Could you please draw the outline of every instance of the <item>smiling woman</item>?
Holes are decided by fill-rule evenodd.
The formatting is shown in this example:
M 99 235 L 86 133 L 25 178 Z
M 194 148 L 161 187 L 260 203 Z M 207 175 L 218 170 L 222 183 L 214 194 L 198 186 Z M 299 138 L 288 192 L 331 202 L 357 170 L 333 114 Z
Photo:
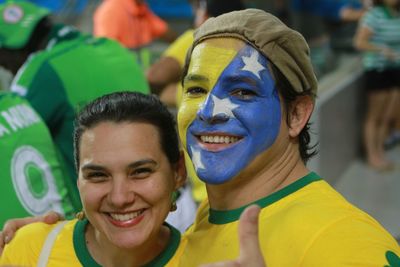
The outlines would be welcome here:
M 155 97 L 129 92 L 107 95 L 96 100 L 84 108 L 77 118 L 75 130 L 75 161 L 78 172 L 78 187 L 84 210 L 85 218 L 52 225 L 37 223 L 26 226 L 19 231 L 11 243 L 5 247 L 0 263 L 27 266 L 39 266 L 39 262 L 47 262 L 45 266 L 174 266 L 179 253 L 180 235 L 178 231 L 164 221 L 170 210 L 174 209 L 174 192 L 184 183 L 185 171 L 178 145 L 178 141 L 173 118 L 166 109 Z M 49 242 L 51 250 L 46 257 L 46 248 Z M 50 241 L 52 236 L 57 237 L 52 244 Z

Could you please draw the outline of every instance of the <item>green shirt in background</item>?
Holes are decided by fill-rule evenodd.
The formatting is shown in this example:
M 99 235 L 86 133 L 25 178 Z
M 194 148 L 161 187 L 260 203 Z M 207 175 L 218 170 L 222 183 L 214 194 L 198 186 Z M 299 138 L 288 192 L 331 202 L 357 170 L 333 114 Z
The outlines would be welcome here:
M 75 211 L 79 209 L 79 205 L 74 207 L 70 189 L 66 182 L 71 180 L 67 175 L 65 169 L 60 163 L 56 150 L 49 132 L 45 124 L 40 117 L 29 104 L 26 100 L 11 92 L 0 92 L 0 185 L 1 189 L 0 200 L 0 229 L 7 219 L 43 214 L 50 210 L 54 210 L 68 217 L 72 217 Z
M 95 38 L 90 35 L 80 33 L 71 27 L 58 25 L 54 29 L 46 49 L 32 55 L 18 72 L 11 86 L 11 90 L 18 93 L 26 98 L 40 115 L 46 123 L 56 144 L 61 152 L 69 171 L 70 176 L 76 178 L 73 157 L 73 121 L 77 110 L 90 101 L 105 94 L 117 91 L 136 91 L 144 93 L 149 93 L 148 85 L 143 73 L 133 54 L 115 41 L 103 38 Z

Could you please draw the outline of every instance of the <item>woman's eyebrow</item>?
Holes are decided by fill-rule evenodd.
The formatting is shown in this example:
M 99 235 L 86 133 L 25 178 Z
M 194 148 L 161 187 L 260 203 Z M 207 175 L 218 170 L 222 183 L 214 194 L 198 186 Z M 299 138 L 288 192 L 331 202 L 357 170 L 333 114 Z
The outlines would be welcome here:
M 128 165 L 129 168 L 134 168 L 144 165 L 149 164 L 153 165 L 157 165 L 157 162 L 155 160 L 151 159 L 145 159 L 137 161 L 136 161 Z

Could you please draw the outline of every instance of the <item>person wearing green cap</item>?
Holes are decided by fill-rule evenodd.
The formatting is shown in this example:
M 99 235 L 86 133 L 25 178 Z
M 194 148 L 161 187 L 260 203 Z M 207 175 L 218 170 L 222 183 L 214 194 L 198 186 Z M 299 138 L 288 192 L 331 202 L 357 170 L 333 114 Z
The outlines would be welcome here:
M 75 180 L 75 174 L 73 162 L 73 147 L 72 143 L 73 121 L 76 110 L 91 100 L 106 93 L 121 90 L 128 90 L 149 93 L 148 85 L 140 67 L 135 60 L 133 54 L 114 41 L 103 38 L 95 38 L 90 35 L 81 33 L 72 27 L 53 24 L 49 16 L 49 11 L 25 1 L 7 1 L 0 5 L 0 64 L 11 71 L 16 75 L 11 85 L 11 90 L 26 98 L 47 124 L 54 140 L 63 157 L 67 167 L 70 179 Z
M 26 100 L 13 92 L 0 92 L 0 145 L 1 149 L 0 158 L 0 183 L 2 190 L 0 198 L 0 228 L 10 218 L 40 215 L 52 210 L 56 211 L 66 217 L 73 217 L 77 207 L 74 207 L 68 188 L 76 185 L 64 179 L 67 173 L 58 158 L 56 150 L 47 126 Z

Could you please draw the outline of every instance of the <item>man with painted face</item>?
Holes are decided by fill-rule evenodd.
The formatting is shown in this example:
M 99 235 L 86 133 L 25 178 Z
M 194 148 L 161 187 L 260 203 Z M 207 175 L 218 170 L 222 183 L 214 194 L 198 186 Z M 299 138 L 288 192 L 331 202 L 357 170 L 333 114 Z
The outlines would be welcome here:
M 179 133 L 184 147 L 190 156 L 199 178 L 206 183 L 208 200 L 201 204 L 195 222 L 186 235 L 187 245 L 179 266 L 189 266 L 235 259 L 239 256 L 239 243 L 237 233 L 239 215 L 249 204 L 256 203 L 262 208 L 259 217 L 259 235 L 261 252 L 269 266 L 399 266 L 400 248 L 392 236 L 375 220 L 349 203 L 317 174 L 308 170 L 305 164 L 314 153 L 310 148 L 309 122 L 317 92 L 317 82 L 310 63 L 308 46 L 301 35 L 287 27 L 274 16 L 259 10 L 250 9 L 243 11 L 233 12 L 208 20 L 195 33 L 194 43 L 188 53 L 183 84 L 183 96 L 178 115 Z

